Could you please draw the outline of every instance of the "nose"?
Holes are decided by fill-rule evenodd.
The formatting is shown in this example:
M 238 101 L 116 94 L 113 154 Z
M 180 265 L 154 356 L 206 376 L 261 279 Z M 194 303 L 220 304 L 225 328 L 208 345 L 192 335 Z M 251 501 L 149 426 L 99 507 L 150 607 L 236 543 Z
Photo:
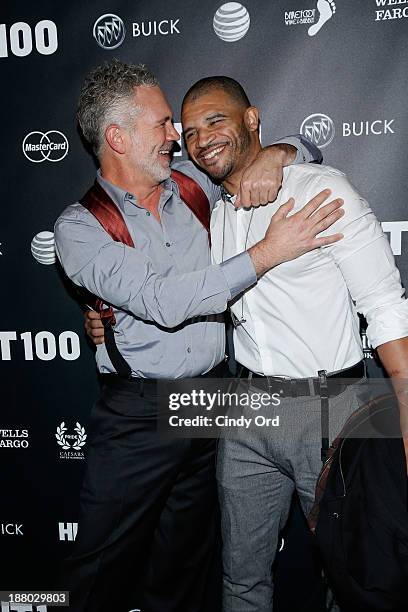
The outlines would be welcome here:
M 211 131 L 205 128 L 201 128 L 197 130 L 197 137 L 196 144 L 198 148 L 206 148 L 214 139 L 215 135 L 211 133 Z
M 169 123 L 167 130 L 166 137 L 167 140 L 172 141 L 177 141 L 180 139 L 180 135 L 178 131 L 177 131 L 172 123 Z

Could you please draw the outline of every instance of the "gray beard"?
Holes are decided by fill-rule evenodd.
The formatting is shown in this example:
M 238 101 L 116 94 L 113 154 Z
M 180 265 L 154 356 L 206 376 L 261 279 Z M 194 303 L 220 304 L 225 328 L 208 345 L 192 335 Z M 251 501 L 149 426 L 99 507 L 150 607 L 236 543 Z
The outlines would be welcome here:
M 169 178 L 171 174 L 171 168 L 165 168 L 157 161 L 153 161 L 144 160 L 139 163 L 141 169 L 154 180 L 160 183 Z

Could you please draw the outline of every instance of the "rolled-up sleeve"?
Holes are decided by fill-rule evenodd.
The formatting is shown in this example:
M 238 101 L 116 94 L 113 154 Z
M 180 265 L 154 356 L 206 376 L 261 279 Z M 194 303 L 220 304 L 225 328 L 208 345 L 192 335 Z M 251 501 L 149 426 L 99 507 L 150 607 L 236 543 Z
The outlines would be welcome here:
M 171 328 L 194 316 L 222 313 L 226 309 L 228 301 L 256 281 L 255 271 L 249 256 L 245 253 L 225 262 L 221 265 L 214 265 L 198 271 L 165 277 L 156 272 L 150 259 L 137 250 L 112 240 L 88 211 L 78 204 L 67 208 L 57 221 L 55 227 L 55 239 L 57 255 L 65 272 L 74 284 L 85 288 L 109 304 L 126 311 L 143 320 L 153 321 L 162 326 Z
M 321 151 L 315 144 L 301 134 L 292 135 L 286 136 L 275 142 L 272 144 L 287 144 L 296 148 L 297 152 L 296 156 L 292 164 L 313 163 L 321 164 L 323 159 Z
M 364 315 L 368 323 L 367 336 L 371 344 L 375 348 L 382 344 L 408 336 L 408 302 L 404 296 L 405 291 L 401 284 L 401 280 L 389 242 L 369 205 L 354 189 L 341 173 L 333 174 L 327 179 L 319 181 L 318 189 L 331 188 L 333 198 L 343 198 L 345 212 L 344 216 L 326 231 L 325 235 L 342 232 L 345 238 L 326 249 L 331 255 L 342 273 L 351 296 L 355 303 L 357 311 Z

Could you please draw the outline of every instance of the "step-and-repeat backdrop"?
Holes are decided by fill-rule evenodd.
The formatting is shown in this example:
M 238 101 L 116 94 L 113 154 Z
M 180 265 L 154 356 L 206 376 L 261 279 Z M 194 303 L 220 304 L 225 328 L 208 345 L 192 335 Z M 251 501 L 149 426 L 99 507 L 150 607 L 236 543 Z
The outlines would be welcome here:
M 77 97 L 85 75 L 93 67 L 114 57 L 127 61 L 147 63 L 158 76 L 178 119 L 182 93 L 198 78 L 221 73 L 238 79 L 261 111 L 263 143 L 299 131 L 321 146 L 326 162 L 343 170 L 372 206 L 389 237 L 404 283 L 408 277 L 408 222 L 405 168 L 408 148 L 406 124 L 408 0 L 244 0 L 244 4 L 217 0 L 182 2 L 178 0 L 99 1 L 64 3 L 22 0 L 2 7 L 0 21 L 0 54 L 2 118 L 2 190 L 0 236 L 1 306 L 0 329 L 1 388 L 0 446 L 1 468 L 0 547 L 2 560 L 1 589 L 49 587 L 57 562 L 70 551 L 77 530 L 77 499 L 86 455 L 88 414 L 98 391 L 92 351 L 84 336 L 82 314 L 69 295 L 55 261 L 53 223 L 61 210 L 82 195 L 94 179 L 95 165 L 82 146 L 74 118 Z M 303 570 L 301 558 L 293 554 L 288 563 L 296 571 Z M 371 370 L 378 373 L 369 348 L 365 342 L 366 356 Z M 182 143 L 180 155 L 186 156 Z

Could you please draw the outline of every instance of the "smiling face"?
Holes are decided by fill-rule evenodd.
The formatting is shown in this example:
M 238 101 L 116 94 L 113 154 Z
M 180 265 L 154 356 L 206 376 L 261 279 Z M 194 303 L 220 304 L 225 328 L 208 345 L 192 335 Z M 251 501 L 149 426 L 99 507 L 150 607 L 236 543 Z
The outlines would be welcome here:
M 182 111 L 182 118 L 183 132 L 188 152 L 193 161 L 209 174 L 214 179 L 222 181 L 241 171 L 247 164 L 248 155 L 252 146 L 257 140 L 257 132 L 254 139 L 254 130 L 249 129 L 248 115 L 253 111 L 254 107 L 247 108 L 235 100 L 222 89 L 214 87 L 197 98 L 185 101 Z
M 156 86 L 152 87 L 141 86 L 136 89 L 135 100 L 136 105 L 142 108 L 141 113 L 137 115 L 132 125 L 128 130 L 130 145 L 128 151 L 128 159 L 134 167 L 140 169 L 142 173 L 157 182 L 161 182 L 170 176 L 171 149 L 180 136 L 174 127 L 172 121 L 173 117 L 171 108 L 160 88 Z

